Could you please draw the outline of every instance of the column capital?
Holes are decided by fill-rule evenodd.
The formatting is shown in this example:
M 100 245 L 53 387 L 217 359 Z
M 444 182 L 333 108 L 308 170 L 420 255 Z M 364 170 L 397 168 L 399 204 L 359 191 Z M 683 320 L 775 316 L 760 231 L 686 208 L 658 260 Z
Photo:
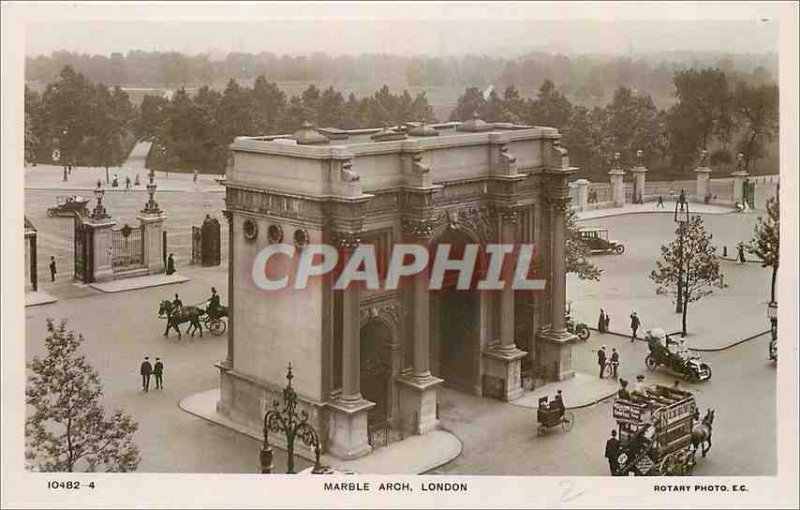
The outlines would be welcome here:
M 404 234 L 409 235 L 418 240 L 427 242 L 431 240 L 436 229 L 436 222 L 433 220 L 410 218 L 403 218 L 401 221 L 401 228 Z
M 503 223 L 517 223 L 519 216 L 519 208 L 512 206 L 501 206 L 496 208 L 496 211 Z
M 550 208 L 556 211 L 561 213 L 566 212 L 569 208 L 571 204 L 571 198 L 568 196 L 546 196 L 546 201 Z
M 338 249 L 355 249 L 361 244 L 361 234 L 356 232 L 332 231 L 330 235 L 330 238 L 333 244 L 335 244 Z

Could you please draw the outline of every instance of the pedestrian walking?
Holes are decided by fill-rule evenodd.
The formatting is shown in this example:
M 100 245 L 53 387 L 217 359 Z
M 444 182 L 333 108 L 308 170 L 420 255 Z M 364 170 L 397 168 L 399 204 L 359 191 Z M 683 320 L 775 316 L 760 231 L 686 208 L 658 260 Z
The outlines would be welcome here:
M 140 373 L 142 377 L 142 385 L 143 391 L 148 392 L 149 390 L 150 378 L 153 371 L 152 365 L 149 361 L 149 357 L 145 357 L 140 367 Z
M 605 448 L 605 456 L 608 460 L 611 476 L 617 476 L 617 462 L 619 455 L 620 444 L 617 438 L 617 430 L 611 430 L 611 438 L 607 440 Z
M 602 379 L 607 357 L 606 351 L 606 347 L 604 344 L 598 352 L 599 377 Z
M 658 200 L 656 208 L 657 207 L 665 208 L 662 195 L 658 195 Z
M 155 376 L 155 381 L 156 389 L 163 390 L 163 376 L 164 366 L 162 361 L 157 356 L 155 364 L 153 368 L 153 373 Z
M 610 314 L 606 313 L 605 320 L 605 325 L 604 323 L 605 331 L 607 332 L 609 331 L 610 321 Z
M 134 186 L 139 186 L 140 184 L 140 180 L 138 172 L 135 176 L 134 182 Z
M 637 338 L 637 331 L 641 324 L 636 312 L 635 311 L 630 315 L 631 321 L 630 325 L 632 332 L 631 342 L 634 342 Z
M 744 248 L 744 244 L 740 242 L 737 247 L 738 252 L 737 256 L 737 260 L 739 264 L 744 264 L 746 261 Z
M 612 372 L 612 377 L 616 380 L 618 376 L 619 354 L 614 347 L 612 348 L 612 352 L 610 360 Z
M 196 184 L 197 184 L 198 178 L 198 171 L 196 170 L 194 170 L 193 175 L 193 183 Z
M 54 256 L 51 256 L 49 266 L 50 271 L 51 275 L 51 282 L 54 282 L 57 272 L 56 262 Z
M 131 188 L 131 180 L 129 176 L 126 176 L 126 190 L 130 190 Z
M 597 328 L 600 333 L 605 333 L 606 331 L 606 318 L 605 313 L 603 309 L 600 310 L 600 315 L 598 319 L 598 326 Z
M 166 275 L 170 275 L 176 272 L 174 258 L 172 253 L 170 253 L 167 260 L 166 269 Z

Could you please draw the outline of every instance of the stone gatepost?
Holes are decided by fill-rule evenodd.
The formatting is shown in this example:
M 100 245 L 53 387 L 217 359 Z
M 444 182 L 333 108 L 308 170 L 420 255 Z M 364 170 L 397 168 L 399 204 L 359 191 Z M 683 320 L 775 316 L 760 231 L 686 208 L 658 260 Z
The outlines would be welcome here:
M 709 191 L 709 185 L 710 175 L 712 171 L 708 164 L 708 154 L 706 150 L 702 150 L 698 166 L 695 170 L 696 176 L 696 195 L 699 200 L 704 200 Z
M 608 173 L 610 177 L 612 196 L 612 200 L 614 204 L 614 207 L 623 207 L 625 203 L 625 189 L 623 179 L 625 173 L 620 164 L 620 154 L 618 151 L 614 156 L 614 160 L 612 168 Z
M 577 190 L 577 204 L 573 204 L 577 206 L 579 211 L 584 211 L 588 209 L 588 195 L 589 189 L 588 189 L 590 182 L 585 179 L 579 179 L 574 182 Z
M 634 179 L 633 184 L 633 193 L 632 202 L 636 204 L 641 196 L 643 202 L 645 191 L 646 175 L 647 169 L 644 165 L 643 156 L 643 151 L 637 149 L 637 154 L 636 165 L 631 170 Z
M 95 209 L 91 216 L 83 220 L 84 227 L 91 230 L 93 270 L 91 281 L 96 282 L 103 282 L 113 280 L 112 253 L 112 228 L 117 224 L 107 215 L 96 215 L 97 209 Z
M 744 183 L 749 174 L 747 172 L 744 168 L 744 157 L 742 153 L 739 153 L 737 157 L 737 170 L 731 174 L 733 181 L 733 201 L 737 204 L 741 204 L 744 208 Z
M 165 270 L 162 254 L 162 250 L 163 236 L 162 236 L 164 217 L 163 212 L 154 199 L 154 194 L 157 187 L 153 180 L 155 176 L 151 170 L 150 175 L 150 181 L 147 185 L 147 189 L 149 194 L 149 199 L 137 218 L 140 222 L 142 228 L 143 250 L 143 262 L 149 274 L 161 273 Z

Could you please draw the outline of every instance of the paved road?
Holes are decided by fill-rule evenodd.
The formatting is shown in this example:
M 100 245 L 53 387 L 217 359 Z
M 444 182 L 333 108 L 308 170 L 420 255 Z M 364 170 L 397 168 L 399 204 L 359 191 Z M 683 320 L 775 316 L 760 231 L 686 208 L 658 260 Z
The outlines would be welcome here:
M 68 328 L 82 334 L 85 340 L 83 351 L 99 373 L 104 386 L 104 404 L 108 410 L 119 408 L 132 415 L 141 427 L 134 438 L 141 451 L 140 472 L 225 473 L 258 473 L 259 442 L 186 413 L 177 406 L 180 400 L 189 394 L 218 387 L 218 372 L 212 364 L 225 358 L 227 335 L 216 337 L 207 332 L 202 339 L 184 336 L 180 342 L 171 331 L 169 339 L 162 336 L 165 323 L 157 317 L 158 301 L 179 292 L 185 303 L 199 302 L 208 297 L 208 289 L 213 285 L 218 289 L 225 304 L 228 300 L 225 268 L 191 270 L 184 272 L 193 279 L 186 283 L 113 294 L 97 294 L 79 299 L 65 299 L 53 304 L 26 309 L 26 361 L 44 353 L 45 318 L 68 319 Z M 144 356 L 160 357 L 165 361 L 164 391 L 142 392 L 138 368 Z M 285 459 L 281 451 L 276 449 L 275 465 L 278 470 L 285 470 Z M 297 459 L 302 468 L 307 467 L 307 462 Z
M 440 395 L 440 418 L 443 426 L 460 437 L 464 443 L 463 454 L 447 465 L 435 470 L 431 474 L 460 475 L 570 475 L 603 476 L 608 475 L 608 465 L 603 456 L 605 443 L 616 424 L 612 417 L 612 399 L 574 411 L 576 424 L 570 432 L 554 429 L 544 436 L 537 436 L 534 428 L 535 411 L 446 389 Z M 702 356 L 714 367 L 712 379 L 703 383 L 680 383 L 695 393 L 702 412 L 711 406 L 716 412 L 713 433 L 713 446 L 706 459 L 698 458 L 695 476 L 776 475 L 776 368 L 766 360 L 768 337 L 764 336 L 729 350 Z M 671 384 L 675 376 L 665 371 L 649 372 L 643 367 L 646 347 L 641 341 L 633 345 L 625 339 L 611 335 L 595 335 L 586 343 L 578 346 L 574 353 L 576 367 L 587 373 L 595 373 L 595 350 L 604 343 L 609 350 L 616 346 L 621 352 L 621 377 L 628 378 L 640 372 L 645 374 L 649 383 Z

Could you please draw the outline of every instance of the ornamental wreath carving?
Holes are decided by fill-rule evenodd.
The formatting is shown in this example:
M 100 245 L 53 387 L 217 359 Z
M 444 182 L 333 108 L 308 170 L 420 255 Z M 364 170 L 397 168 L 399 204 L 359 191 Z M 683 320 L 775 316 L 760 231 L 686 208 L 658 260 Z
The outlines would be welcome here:
M 253 241 L 257 238 L 258 234 L 258 225 L 256 221 L 248 217 L 243 223 L 243 234 L 246 240 Z

